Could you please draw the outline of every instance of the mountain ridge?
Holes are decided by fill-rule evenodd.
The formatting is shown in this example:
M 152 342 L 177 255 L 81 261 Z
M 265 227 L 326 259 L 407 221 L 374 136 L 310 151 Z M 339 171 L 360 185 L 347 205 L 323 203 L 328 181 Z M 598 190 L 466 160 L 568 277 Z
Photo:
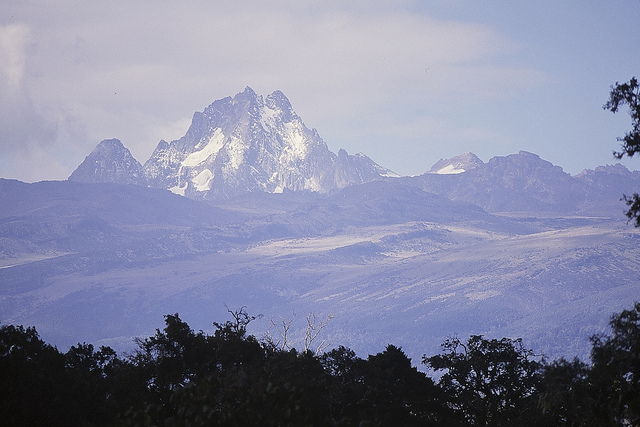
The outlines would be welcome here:
M 640 188 L 640 173 L 630 171 L 624 166 L 619 164 L 605 168 L 598 168 L 594 171 L 586 171 L 573 177 L 561 168 L 531 152 L 521 151 L 519 153 L 495 157 L 464 172 L 452 174 L 441 174 L 430 172 L 417 176 L 400 178 L 403 182 L 451 199 L 472 203 L 490 212 L 526 212 L 595 215 L 619 215 L 624 210 L 620 200 L 623 194 L 630 194 Z
M 351 155 L 341 148 L 337 154 L 330 151 L 315 129 L 309 129 L 295 112 L 288 98 L 280 91 L 275 91 L 263 98 L 247 86 L 243 92 L 214 101 L 202 111 L 193 113 L 192 123 L 183 137 L 169 142 L 161 140 L 148 160 L 141 166 L 118 140 L 103 140 L 68 179 L 77 181 L 127 183 L 163 189 L 197 200 L 211 200 L 237 197 L 243 194 L 259 192 L 310 191 L 328 193 L 353 185 L 377 180 L 400 179 L 406 183 L 448 198 L 475 204 L 490 212 L 530 211 L 572 213 L 608 213 L 615 200 L 640 188 L 640 173 L 631 173 L 622 165 L 613 166 L 605 172 L 602 167 L 573 176 L 535 154 L 524 151 L 515 154 L 493 157 L 486 163 L 470 152 L 436 162 L 426 173 L 412 177 L 401 177 L 378 164 L 362 153 Z
M 84 182 L 100 182 L 129 183 L 167 189 L 177 194 L 196 199 L 209 199 L 230 197 L 249 192 L 315 191 L 325 193 L 350 185 L 397 175 L 391 171 L 379 165 L 362 153 L 351 155 L 341 148 L 337 154 L 330 151 L 315 129 L 309 129 L 295 112 L 288 98 L 280 91 L 275 91 L 264 98 L 247 86 L 243 92 L 217 100 L 200 112 L 195 112 L 190 126 L 184 136 L 170 142 L 161 140 L 147 161 L 140 167 L 135 158 L 136 167 L 132 168 L 129 163 L 132 156 L 117 140 L 103 140 L 68 179 Z M 120 151 L 126 150 L 128 157 L 126 161 L 117 153 L 110 159 L 104 159 L 105 146 L 113 146 L 116 141 Z M 91 166 L 97 162 L 92 159 L 101 159 L 101 167 Z

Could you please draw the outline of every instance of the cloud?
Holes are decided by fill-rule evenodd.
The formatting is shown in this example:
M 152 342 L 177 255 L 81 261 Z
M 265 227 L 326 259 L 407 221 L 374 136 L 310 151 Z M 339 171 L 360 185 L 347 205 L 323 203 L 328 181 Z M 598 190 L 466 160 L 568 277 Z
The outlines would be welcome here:
M 29 37 L 29 30 L 27 26 L 22 24 L 12 24 L 14 25 L 0 26 L 0 72 L 3 76 L 5 84 L 10 87 L 18 88 L 21 86 L 25 60 L 25 56 L 24 49 Z
M 30 39 L 30 32 L 28 26 L 21 24 L 14 24 L 0 27 L 0 97 L 1 101 L 0 106 L 0 147 L 2 151 L 4 164 L 14 175 L 19 176 L 19 172 L 38 150 L 40 146 L 45 145 L 56 138 L 56 126 L 47 120 L 36 109 L 24 85 L 24 73 L 26 58 L 26 48 Z M 34 161 L 30 169 L 39 169 L 33 166 L 39 161 Z
M 12 177 L 27 181 L 33 181 L 45 179 L 63 179 L 67 177 L 69 165 L 66 161 L 66 156 L 84 135 L 84 125 L 64 107 L 54 102 L 37 106 L 30 93 L 29 59 L 35 42 L 30 27 L 24 24 L 9 24 L 0 26 L 0 110 L 0 149 L 2 155 L 1 167 L 3 177 Z M 36 74 L 43 71 L 36 69 Z

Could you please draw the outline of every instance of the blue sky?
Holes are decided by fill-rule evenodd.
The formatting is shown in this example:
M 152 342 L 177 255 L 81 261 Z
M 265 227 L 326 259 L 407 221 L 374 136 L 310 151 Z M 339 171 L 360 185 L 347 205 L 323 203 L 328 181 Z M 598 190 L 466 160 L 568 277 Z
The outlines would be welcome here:
M 624 111 L 615 115 L 602 109 L 612 84 L 640 75 L 640 0 L 600 1 L 542 1 L 532 2 L 460 0 L 438 1 L 232 1 L 136 2 L 116 0 L 108 2 L 4 0 L 0 17 L 0 177 L 24 180 L 65 179 L 102 138 L 119 138 L 143 164 L 161 139 L 174 140 L 185 134 L 192 115 L 217 99 L 236 94 L 249 85 L 262 96 L 281 89 L 309 128 L 316 128 L 333 152 L 344 147 L 350 154 L 361 152 L 403 176 L 424 173 L 438 160 L 471 151 L 484 161 L 523 150 L 533 152 L 575 175 L 583 169 L 616 162 L 611 153 L 620 146 L 616 139 L 630 129 L 630 118 Z M 632 169 L 640 167 L 640 158 L 623 162 Z

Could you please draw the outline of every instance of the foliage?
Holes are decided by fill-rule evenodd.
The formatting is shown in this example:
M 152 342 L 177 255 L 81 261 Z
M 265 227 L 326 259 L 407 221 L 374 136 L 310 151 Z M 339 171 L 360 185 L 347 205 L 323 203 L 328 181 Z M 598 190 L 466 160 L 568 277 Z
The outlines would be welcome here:
M 578 360 L 568 361 L 561 359 L 545 367 L 542 381 L 541 396 L 541 407 L 556 425 L 615 426 L 640 426 L 640 302 L 636 302 L 633 308 L 612 316 L 610 322 L 611 334 L 592 336 L 591 366 Z
M 636 77 L 632 77 L 628 83 L 622 83 L 616 82 L 615 86 L 611 86 L 610 98 L 603 107 L 614 113 L 616 113 L 622 105 L 628 105 L 629 109 L 629 113 L 632 119 L 632 130 L 627 133 L 623 138 L 618 138 L 622 143 L 622 152 L 613 152 L 618 159 L 622 159 L 625 155 L 631 157 L 640 152 L 640 86 Z
M 593 425 L 595 421 L 594 406 L 595 400 L 589 380 L 590 366 L 576 358 L 571 361 L 560 359 L 544 367 L 544 371 L 541 379 L 540 402 L 541 409 L 546 415 L 551 425 L 569 425 L 573 426 L 584 425 Z M 596 425 L 607 425 L 600 420 Z
M 592 337 L 592 364 L 561 359 L 545 365 L 517 339 L 486 339 L 477 334 L 464 341 L 454 337 L 444 342 L 442 354 L 423 358 L 423 363 L 441 374 L 437 382 L 415 368 L 401 348 L 389 344 L 384 351 L 362 359 L 344 345 L 322 354 L 275 346 L 247 334 L 247 326 L 254 318 L 243 309 L 230 312 L 233 320 L 216 324 L 213 335 L 194 331 L 176 314 L 165 316 L 165 327 L 149 337 L 137 340 L 138 348 L 132 355 L 120 357 L 109 347 L 96 348 L 86 343 L 73 346 L 64 354 L 41 340 L 34 327 L 0 326 L 0 412 L 3 425 L 153 426 L 244 425 L 283 426 L 328 425 L 443 425 L 537 425 L 607 426 L 640 425 L 640 302 L 611 318 L 611 334 Z
M 629 111 L 632 121 L 632 130 L 626 133 L 624 137 L 618 139 L 622 144 L 622 151 L 613 153 L 619 160 L 625 156 L 631 157 L 640 152 L 640 86 L 636 77 L 632 77 L 628 83 L 617 83 L 611 87 L 610 98 L 603 107 L 614 113 L 618 112 L 621 106 L 626 105 L 629 107 Z M 629 220 L 634 220 L 636 228 L 640 226 L 640 196 L 637 192 L 630 196 L 623 196 L 629 208 L 626 213 Z
M 593 345 L 591 355 L 593 365 L 591 375 L 592 381 L 597 387 L 596 391 L 601 398 L 596 403 L 607 418 L 615 420 L 620 425 L 640 425 L 640 302 L 636 302 L 633 308 L 613 316 L 610 321 L 612 335 L 598 335 L 591 338 Z
M 440 401 L 442 395 L 431 379 L 411 365 L 411 361 L 401 349 L 392 345 L 388 345 L 385 351 L 369 357 L 365 366 L 365 384 L 367 388 L 366 394 L 369 406 L 375 408 L 379 412 L 376 418 L 380 420 L 383 425 L 430 425 L 450 419 L 451 414 L 444 408 Z
M 25 328 L 9 325 L 0 327 L 0 414 L 2 414 L 2 424 L 15 426 L 26 425 L 46 425 L 51 426 L 62 425 L 99 425 L 108 424 L 105 420 L 113 419 L 115 415 L 114 407 L 110 401 L 108 390 L 108 366 L 115 359 L 115 352 L 107 347 L 102 347 L 97 353 L 91 344 L 81 344 L 71 347 L 68 353 L 62 354 L 54 347 L 43 342 L 33 327 Z
M 516 340 L 505 338 L 488 340 L 479 335 L 473 335 L 464 343 L 458 338 L 447 339 L 443 345 L 444 354 L 423 358 L 423 362 L 436 371 L 446 371 L 440 379 L 439 384 L 451 399 L 450 403 L 467 425 L 525 425 L 530 422 L 537 403 L 538 373 L 542 365 L 534 359 L 532 351 L 524 348 L 520 339 Z

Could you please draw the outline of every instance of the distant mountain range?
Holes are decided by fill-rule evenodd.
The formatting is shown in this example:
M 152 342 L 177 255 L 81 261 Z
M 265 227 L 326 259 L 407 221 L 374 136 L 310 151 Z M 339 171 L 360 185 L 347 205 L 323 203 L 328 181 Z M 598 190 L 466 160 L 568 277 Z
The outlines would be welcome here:
M 593 215 L 606 215 L 622 212 L 623 208 L 620 201 L 623 194 L 631 194 L 639 189 L 640 171 L 630 171 L 622 165 L 604 166 L 572 176 L 564 172 L 561 167 L 556 166 L 534 154 L 522 151 L 517 154 L 501 157 L 494 157 L 484 164 L 471 153 L 462 156 L 469 158 L 468 162 L 460 162 L 460 156 L 449 161 L 441 161 L 433 167 L 438 171 L 415 177 L 401 179 L 406 183 L 417 186 L 423 190 L 445 196 L 450 199 L 464 201 L 475 204 L 490 212 L 542 212 Z M 464 173 L 442 174 L 442 170 L 467 171 Z
M 307 312 L 334 316 L 326 330 L 328 344 L 350 346 L 360 354 L 379 352 L 388 342 L 401 346 L 417 363 L 422 354 L 436 354 L 443 339 L 454 334 L 523 337 L 526 344 L 551 357 L 587 355 L 589 335 L 603 330 L 610 314 L 628 307 L 640 294 L 640 234 L 626 222 L 621 196 L 640 189 L 640 174 L 619 165 L 600 167 L 572 176 L 533 153 L 521 152 L 483 162 L 471 153 L 438 161 L 425 175 L 401 178 L 362 154 L 332 153 L 315 130 L 308 130 L 283 94 L 277 91 L 263 99 L 248 88 L 238 95 L 217 101 L 195 116 L 185 136 L 170 143 L 162 141 L 142 166 L 118 140 L 103 140 L 66 181 L 28 184 L 0 178 L 0 323 L 35 325 L 46 340 L 63 347 L 83 341 L 130 349 L 132 336 L 151 334 L 162 324 L 162 315 L 177 312 L 195 329 L 211 330 L 211 322 L 226 320 L 226 309 L 247 306 L 249 313 L 265 317 L 252 323 L 252 333 L 265 334 L 275 320 L 300 316 L 291 329 L 291 342 L 299 347 Z
M 243 92 L 214 102 L 202 112 L 196 112 L 185 136 L 171 142 L 161 141 L 142 167 L 118 139 L 101 141 L 70 177 L 70 181 L 133 184 L 163 189 L 198 200 L 217 200 L 257 192 L 309 191 L 328 193 L 356 184 L 400 177 L 363 154 L 349 155 L 343 149 L 336 154 L 330 151 L 315 129 L 309 130 L 296 113 L 285 95 L 277 90 L 264 99 L 248 87 Z M 600 167 L 593 171 L 587 170 L 574 177 L 534 154 L 522 151 L 518 154 L 490 159 L 486 164 L 471 152 L 448 159 L 441 159 L 426 173 L 417 177 L 402 177 L 401 182 L 451 199 L 473 203 L 490 212 L 512 211 L 599 214 L 610 213 L 623 194 L 630 194 L 638 188 L 640 172 L 631 172 L 621 165 Z

